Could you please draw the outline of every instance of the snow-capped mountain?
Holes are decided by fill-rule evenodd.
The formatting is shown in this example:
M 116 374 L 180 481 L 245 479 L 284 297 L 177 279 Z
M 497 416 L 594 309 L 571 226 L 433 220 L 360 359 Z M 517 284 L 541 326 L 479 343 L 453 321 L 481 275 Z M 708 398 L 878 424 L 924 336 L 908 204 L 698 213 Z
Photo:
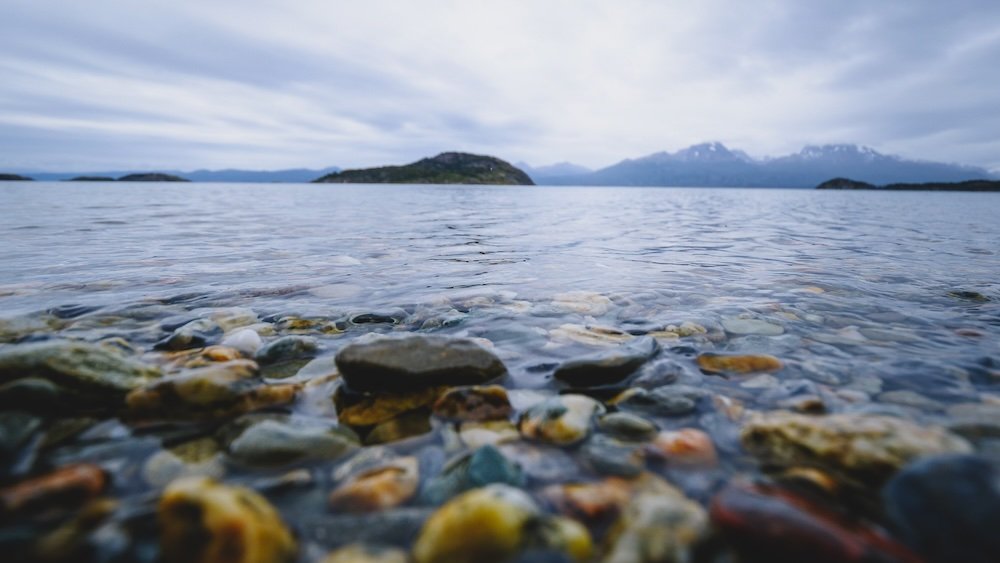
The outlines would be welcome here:
M 622 162 L 588 174 L 576 174 L 542 178 L 541 184 L 648 186 L 796 187 L 811 188 L 831 178 L 846 177 L 875 184 L 903 182 L 950 182 L 993 177 L 986 169 L 926 161 L 909 160 L 896 156 L 882 154 L 872 148 L 850 144 L 809 145 L 797 153 L 774 158 L 754 159 L 742 151 L 730 149 L 718 142 L 697 144 L 673 153 L 661 152 Z

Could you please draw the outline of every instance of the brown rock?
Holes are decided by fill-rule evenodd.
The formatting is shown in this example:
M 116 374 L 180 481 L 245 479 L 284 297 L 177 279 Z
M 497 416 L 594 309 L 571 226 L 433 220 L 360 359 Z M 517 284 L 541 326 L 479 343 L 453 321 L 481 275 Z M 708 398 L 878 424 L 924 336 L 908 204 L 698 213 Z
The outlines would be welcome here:
M 463 421 L 477 421 L 504 420 L 509 418 L 512 412 L 512 408 L 505 389 L 497 384 L 488 386 L 478 386 L 458 387 L 449 390 L 434 403 L 432 410 L 435 415 L 444 419 Z
M 337 511 L 350 512 L 372 512 L 395 507 L 407 502 L 415 493 L 419 484 L 419 467 L 416 457 L 405 457 L 394 460 L 388 465 L 365 471 L 350 478 L 335 489 L 329 497 L 330 508 Z
M 51 508 L 75 507 L 97 496 L 103 492 L 108 483 L 107 474 L 95 464 L 81 463 L 60 468 L 50 473 L 29 479 L 0 489 L 0 514 L 7 518 L 28 513 L 32 513 Z
M 697 358 L 697 363 L 702 370 L 713 373 L 724 373 L 745 374 L 761 372 L 771 372 L 781 370 L 784 364 L 776 357 L 769 355 L 727 355 L 708 353 L 702 353 Z
M 296 542 L 273 506 L 259 494 L 249 489 L 219 484 L 207 478 L 191 477 L 176 480 L 167 487 L 158 504 L 158 519 L 161 533 L 160 543 L 163 560 L 167 563 L 280 563 L 294 561 L 297 550 Z

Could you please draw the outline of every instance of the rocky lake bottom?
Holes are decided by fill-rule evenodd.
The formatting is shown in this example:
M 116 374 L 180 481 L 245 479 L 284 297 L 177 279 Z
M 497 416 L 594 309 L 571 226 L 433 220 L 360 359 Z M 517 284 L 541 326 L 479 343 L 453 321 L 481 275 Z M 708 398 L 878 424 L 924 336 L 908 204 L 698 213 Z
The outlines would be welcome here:
M 765 190 L 284 185 L 86 186 L 0 184 L 0 435 L 0 547 L 10 561 L 471 562 L 1000 561 L 995 525 L 1000 521 L 1000 201 L 994 194 L 860 193 Z

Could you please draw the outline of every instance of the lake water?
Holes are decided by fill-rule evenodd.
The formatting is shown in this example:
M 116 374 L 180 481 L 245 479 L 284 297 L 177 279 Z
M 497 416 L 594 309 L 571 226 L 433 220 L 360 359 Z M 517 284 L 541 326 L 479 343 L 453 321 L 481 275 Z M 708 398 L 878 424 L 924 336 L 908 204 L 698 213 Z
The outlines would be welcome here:
M 316 359 L 264 375 L 303 379 L 332 369 L 332 355 L 355 338 L 370 332 L 425 332 L 484 339 L 509 368 L 504 386 L 530 396 L 555 392 L 552 372 L 561 362 L 618 346 L 635 336 L 656 335 L 663 379 L 704 387 L 749 409 L 788 408 L 814 398 L 829 412 L 885 413 L 924 423 L 946 424 L 961 405 L 997 405 L 1000 395 L 1000 194 L 821 192 L 811 190 L 535 187 L 53 183 L 0 183 L 0 329 L 7 342 L 62 336 L 94 341 L 118 336 L 145 353 L 181 319 L 250 316 L 244 324 L 269 325 L 264 341 L 283 334 L 303 334 L 318 339 Z M 709 433 L 723 457 L 721 474 L 708 481 L 681 475 L 675 480 L 695 498 L 705 498 L 735 471 L 752 471 L 738 455 L 737 423 L 715 410 L 678 418 L 654 418 L 661 428 L 697 427 Z M 778 373 L 718 377 L 699 370 L 695 357 L 707 353 L 768 354 L 785 365 Z M 994 457 L 1000 450 L 994 439 L 977 446 Z M 297 511 L 282 504 L 285 518 L 296 523 Z

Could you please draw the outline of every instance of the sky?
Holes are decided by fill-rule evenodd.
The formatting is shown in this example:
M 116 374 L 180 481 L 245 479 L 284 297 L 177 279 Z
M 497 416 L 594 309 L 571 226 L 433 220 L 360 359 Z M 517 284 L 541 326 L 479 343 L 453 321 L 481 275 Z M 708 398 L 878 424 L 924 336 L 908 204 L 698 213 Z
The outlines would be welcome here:
M 569 161 L 595 168 L 629 158 L 716 140 L 759 157 L 797 152 L 803 145 L 848 142 L 907 157 L 975 165 L 1000 173 L 1000 3 L 995 0 L 698 0 L 509 0 L 497 1 L 283 0 L 0 0 L 0 169 L 67 171 L 142 169 L 357 167 L 409 162 L 447 150 L 475 152 L 536 165 Z

